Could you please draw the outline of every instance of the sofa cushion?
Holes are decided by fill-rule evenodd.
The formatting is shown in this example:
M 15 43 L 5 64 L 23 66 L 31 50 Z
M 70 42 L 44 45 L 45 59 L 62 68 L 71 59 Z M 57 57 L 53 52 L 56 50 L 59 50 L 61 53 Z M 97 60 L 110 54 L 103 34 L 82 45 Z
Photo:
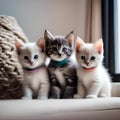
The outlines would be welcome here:
M 0 101 L 0 116 L 1 120 L 120 120 L 120 99 L 119 97 L 113 98 L 113 97 L 111 98 L 107 98 L 89 99 L 78 99 L 54 100 L 50 99 L 52 100 L 8 100 Z

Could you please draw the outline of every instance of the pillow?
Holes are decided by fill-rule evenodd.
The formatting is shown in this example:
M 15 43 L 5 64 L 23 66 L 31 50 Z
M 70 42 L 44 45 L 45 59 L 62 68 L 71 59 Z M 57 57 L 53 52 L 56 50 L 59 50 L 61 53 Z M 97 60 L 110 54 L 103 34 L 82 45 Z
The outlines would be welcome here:
M 17 23 L 15 18 L 8 16 L 0 16 L 0 99 L 16 99 L 21 98 L 22 94 L 23 94 L 22 89 L 23 73 L 22 68 L 18 60 L 17 55 L 15 44 L 15 40 L 19 39 L 20 40 L 24 42 L 27 42 L 27 39 L 23 31 Z

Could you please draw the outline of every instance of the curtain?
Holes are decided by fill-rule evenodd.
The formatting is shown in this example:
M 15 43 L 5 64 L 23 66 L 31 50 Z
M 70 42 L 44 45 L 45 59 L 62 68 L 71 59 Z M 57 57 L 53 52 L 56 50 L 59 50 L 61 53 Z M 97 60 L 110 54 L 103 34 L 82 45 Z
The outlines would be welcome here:
M 104 46 L 104 60 L 103 62 L 106 68 L 108 68 L 110 73 L 114 73 L 115 69 L 115 61 L 114 40 L 114 0 L 87 0 L 86 6 L 87 10 L 86 17 L 85 36 L 85 41 L 88 42 L 93 42 L 97 40 L 102 37 L 103 38 Z
M 88 42 L 93 42 L 97 40 L 102 37 L 102 35 L 101 28 L 102 30 L 101 23 L 101 0 L 87 0 L 87 9 L 86 13 L 87 11 L 86 16 L 86 27 L 85 31 L 86 29 L 85 34 L 86 32 L 85 37 L 85 41 Z
M 93 42 L 97 40 L 102 37 L 103 38 L 104 48 L 104 59 L 103 63 L 104 65 L 108 70 L 112 77 L 112 79 L 115 83 L 116 82 L 120 81 L 120 74 L 115 74 L 115 41 L 115 37 L 114 33 L 115 33 L 114 21 L 115 17 L 114 12 L 115 14 L 114 7 L 114 0 L 87 0 L 87 5 L 86 3 L 87 9 L 86 17 L 85 36 L 85 41 L 88 42 Z

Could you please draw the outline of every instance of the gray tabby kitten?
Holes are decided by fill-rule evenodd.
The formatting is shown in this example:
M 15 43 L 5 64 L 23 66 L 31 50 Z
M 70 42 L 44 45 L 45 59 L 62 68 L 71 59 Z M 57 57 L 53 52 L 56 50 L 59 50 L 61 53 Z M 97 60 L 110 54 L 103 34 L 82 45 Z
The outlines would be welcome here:
M 73 32 L 69 33 L 66 37 L 64 36 L 53 36 L 50 32 L 46 30 L 44 34 L 44 37 L 46 41 L 46 52 L 47 56 L 51 59 L 49 64 L 48 67 L 50 75 L 50 80 L 51 88 L 50 97 L 53 98 L 58 98 L 56 99 L 63 98 L 73 98 L 73 96 L 76 92 L 77 82 L 76 72 L 75 67 L 71 60 L 69 59 L 72 53 L 72 46 L 74 41 L 74 37 Z
M 23 85 L 24 91 L 24 95 L 23 99 L 30 99 L 34 98 L 41 99 L 46 99 L 48 98 L 49 90 L 49 82 L 48 73 L 45 64 L 44 64 L 46 56 L 44 50 L 44 45 L 45 41 L 44 39 L 40 39 L 35 43 L 24 43 L 20 41 L 16 41 L 16 46 L 18 54 L 18 57 L 23 69 L 24 75 Z

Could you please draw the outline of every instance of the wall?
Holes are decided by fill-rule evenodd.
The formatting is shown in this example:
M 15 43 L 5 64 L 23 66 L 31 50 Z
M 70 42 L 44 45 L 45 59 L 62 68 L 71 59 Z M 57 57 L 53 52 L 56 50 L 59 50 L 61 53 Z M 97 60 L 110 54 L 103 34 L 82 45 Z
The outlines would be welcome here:
M 14 16 L 17 20 L 19 24 L 22 28 L 29 39 L 31 41 L 35 41 L 44 35 L 44 30 L 47 29 L 52 33 L 56 35 L 64 35 L 68 34 L 71 30 L 74 30 L 75 34 L 75 35 L 79 35 L 80 37 L 84 39 L 85 33 L 85 28 L 86 8 L 86 1 L 88 0 L 0 0 L 0 13 L 1 15 L 5 15 Z

